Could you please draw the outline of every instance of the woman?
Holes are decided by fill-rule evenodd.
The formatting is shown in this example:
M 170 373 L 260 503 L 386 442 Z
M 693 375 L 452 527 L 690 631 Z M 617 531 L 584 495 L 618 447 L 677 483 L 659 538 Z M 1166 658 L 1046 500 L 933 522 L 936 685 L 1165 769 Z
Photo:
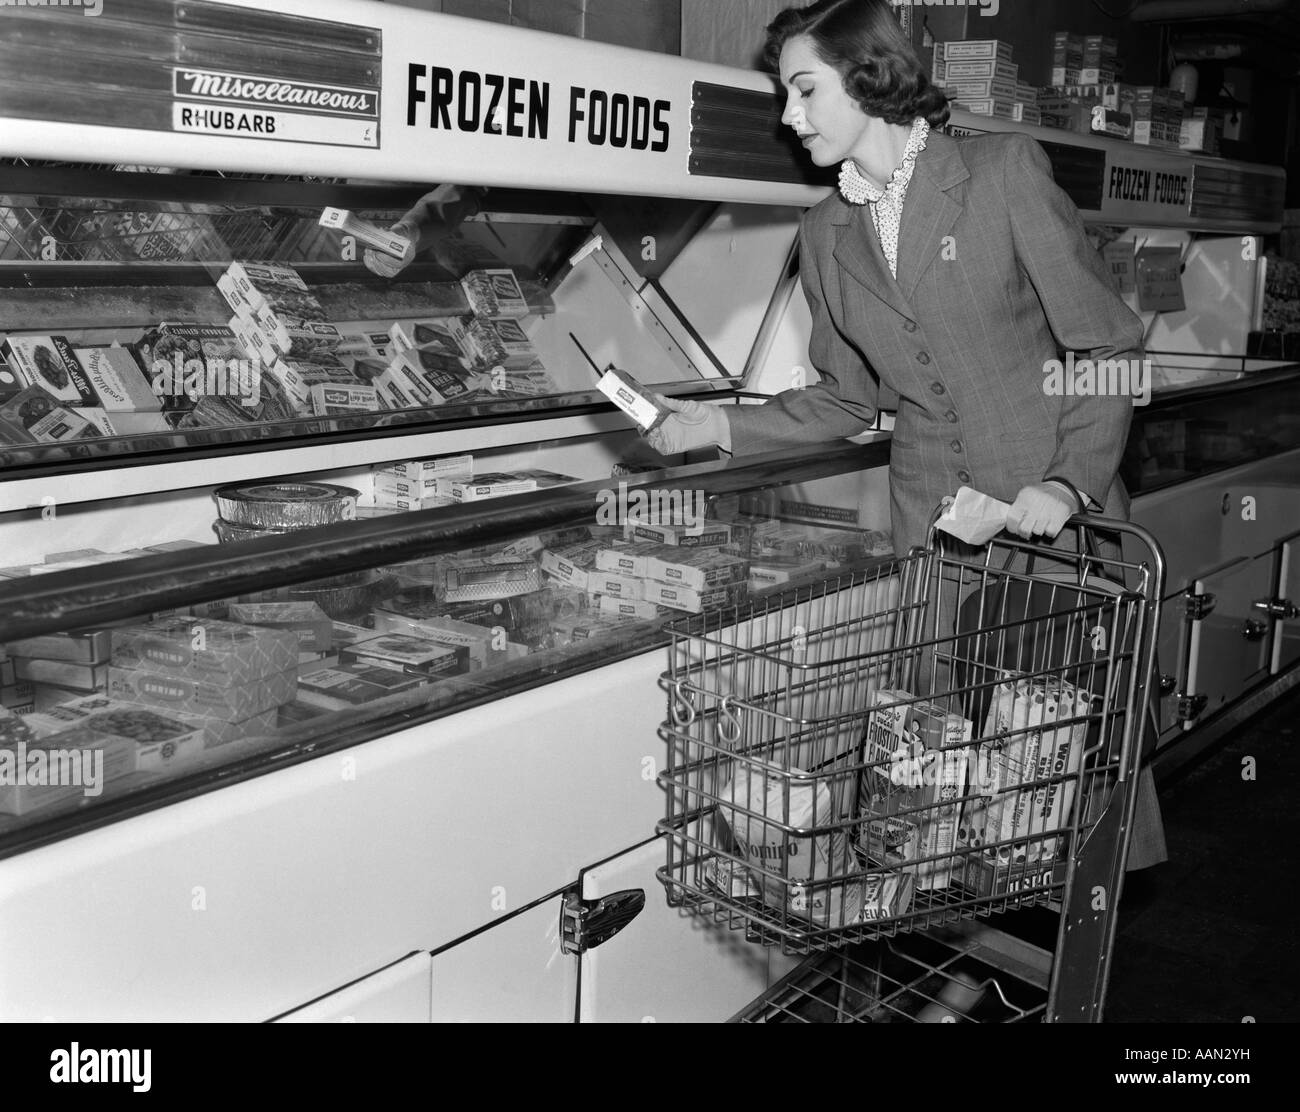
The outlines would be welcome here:
M 648 436 L 665 455 L 714 443 L 738 454 L 853 436 L 871 424 L 882 401 L 896 398 L 897 414 L 891 449 L 891 515 L 895 552 L 924 542 L 929 518 L 943 497 L 966 485 L 1013 504 L 1008 527 L 1023 537 L 1056 537 L 1077 505 L 1072 486 L 1106 516 L 1127 518 L 1128 498 L 1116 473 L 1131 419 L 1131 397 L 1059 396 L 1045 392 L 1045 365 L 1070 349 L 1094 359 L 1141 359 L 1142 324 L 1118 297 L 1069 197 L 1054 184 L 1046 156 L 1035 141 L 1018 133 L 955 139 L 936 131 L 949 117 L 945 94 L 930 82 L 896 21 L 889 0 L 822 0 L 805 8 L 784 10 L 768 28 L 767 57 L 779 72 L 787 103 L 782 118 L 819 166 L 841 165 L 839 190 L 810 210 L 801 223 L 801 277 L 813 320 L 809 356 L 822 381 L 778 395 L 762 406 L 725 407 L 664 399 L 675 413 Z
M 1045 390 L 1046 371 L 1063 351 L 1085 352 L 1092 360 L 1141 360 L 1142 324 L 1117 295 L 1070 198 L 1054 184 L 1047 158 L 1037 143 L 1021 133 L 954 139 L 935 130 L 948 120 L 946 96 L 930 82 L 885 0 L 823 0 L 781 13 L 768 28 L 767 60 L 778 71 L 787 101 L 781 122 L 793 129 L 817 166 L 841 165 L 839 190 L 807 212 L 800 229 L 801 279 L 813 322 L 808 354 L 821 379 L 815 386 L 783 392 L 760 406 L 727 407 L 662 398 L 674 413 L 647 437 L 665 455 L 712 444 L 739 454 L 848 437 L 864 431 L 885 399 L 898 407 L 890 455 L 891 526 L 897 554 L 924 543 L 930 518 L 942 499 L 964 484 L 1011 504 L 1006 527 L 1023 538 L 1057 538 L 1070 514 L 1086 508 L 1127 519 L 1128 498 L 1117 472 L 1132 416 L 1131 396 L 1058 396 Z M 1168 859 L 1150 770 L 1143 770 L 1128 868 L 1139 869 Z M 925 653 L 916 678 L 918 694 L 946 689 L 935 654 Z M 937 620 L 941 637 L 954 628 L 956 592 L 944 591 Z

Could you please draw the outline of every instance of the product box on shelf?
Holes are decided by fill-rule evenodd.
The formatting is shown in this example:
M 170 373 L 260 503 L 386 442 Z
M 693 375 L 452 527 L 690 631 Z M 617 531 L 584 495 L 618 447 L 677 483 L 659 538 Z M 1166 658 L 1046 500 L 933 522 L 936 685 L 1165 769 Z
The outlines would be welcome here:
M 1013 51 L 1011 43 L 998 40 L 968 40 L 966 41 L 947 41 L 944 46 L 944 62 L 949 65 L 958 61 L 981 59 L 997 59 L 1006 62 L 1011 61 Z
M 748 583 L 751 590 L 761 590 L 809 577 L 823 571 L 826 564 L 820 560 L 805 560 L 798 557 L 768 557 L 760 560 L 756 559 L 750 562 Z
M 214 619 L 190 617 L 171 617 L 140 625 L 112 628 L 112 664 L 119 668 L 137 668 L 230 685 L 256 681 L 296 667 L 299 642 L 295 633 Z
M 458 562 L 447 567 L 443 599 L 448 602 L 477 601 L 505 598 L 534 592 L 543 587 L 539 565 L 531 561 L 488 563 Z
M 86 664 L 106 663 L 111 653 L 111 631 L 108 627 L 82 630 L 48 634 L 14 640 L 0 646 L 0 650 L 11 656 L 35 657 L 50 660 L 62 660 Z
M 586 588 L 589 594 L 625 600 L 638 601 L 644 599 L 645 579 L 601 571 L 594 568 L 586 572 Z
M 647 579 L 645 583 L 645 602 L 691 613 L 699 613 L 707 609 L 714 609 L 738 600 L 741 596 L 734 585 L 714 587 L 701 590 Z
M 280 353 L 265 334 L 257 326 L 251 317 L 237 312 L 228 322 L 228 326 L 248 359 L 257 361 L 269 368 L 280 358 Z
M 620 598 L 609 595 L 602 595 L 597 609 L 599 613 L 612 616 L 620 619 L 641 621 L 654 619 L 664 612 L 660 605 L 647 599 Z M 643 584 L 643 593 L 649 589 L 650 584 Z
M 51 685 L 61 688 L 84 692 L 104 691 L 107 682 L 107 665 L 103 663 L 84 663 L 65 660 L 49 660 L 15 655 L 12 659 L 16 681 Z
M 1015 115 L 1016 107 L 1014 101 L 1007 99 L 958 99 L 955 103 L 960 108 L 973 114 L 994 117 L 1012 119 Z
M 475 670 L 487 667 L 507 657 L 505 631 L 494 632 L 491 628 L 440 615 L 414 619 L 381 608 L 374 612 L 375 630 L 370 633 L 396 633 L 424 639 L 447 646 L 462 647 L 467 651 L 470 667 Z
M 212 678 L 196 678 L 136 667 L 122 668 L 112 665 L 108 666 L 107 689 L 110 696 L 121 701 L 188 711 L 193 713 L 235 721 L 243 720 L 293 700 L 296 692 L 298 663 L 296 649 L 293 664 L 287 669 L 238 684 L 221 683 Z
M 331 620 L 319 606 L 310 602 L 272 602 L 268 603 L 231 603 L 228 608 L 229 621 L 292 632 L 298 640 L 299 652 L 328 652 L 332 646 L 333 629 Z
M 650 555 L 659 551 L 660 545 L 656 542 L 643 542 L 627 544 L 612 544 L 602 541 L 602 547 L 597 550 L 595 566 L 599 571 L 619 574 L 631 578 L 642 579 L 648 576 L 648 559 Z
M 253 310 L 266 309 L 277 315 L 304 321 L 309 320 L 324 321 L 326 317 L 321 306 L 299 274 L 291 267 L 281 263 L 247 262 L 236 261 L 231 263 L 226 272 L 232 278 L 236 291 Z
M 469 479 L 455 479 L 450 483 L 449 495 L 458 503 L 468 502 L 535 491 L 537 487 L 536 479 L 529 477 L 521 477 L 512 473 L 495 472 L 482 474 Z
M 525 318 L 529 313 L 529 308 L 517 278 L 511 269 L 483 269 L 469 271 L 460 281 L 474 316 L 494 320 Z
M 98 407 L 110 413 L 160 412 L 162 406 L 161 399 L 151 388 L 134 357 L 127 349 L 118 347 L 75 348 L 75 355 L 96 395 Z
M 745 557 L 714 551 L 679 551 L 666 546 L 657 553 L 648 554 L 646 560 L 646 574 L 649 580 L 672 585 L 679 585 L 698 591 L 745 583 L 749 576 L 750 561 Z
M 371 385 L 316 384 L 311 387 L 309 394 L 311 411 L 314 415 L 323 417 L 375 412 L 380 409 L 379 397 L 375 387 Z
M 60 404 L 67 406 L 99 406 L 99 399 L 79 360 L 71 343 L 64 336 L 10 334 L 0 348 L 0 354 L 30 385 L 40 387 Z
M 391 326 L 388 336 L 393 346 L 398 351 L 426 349 L 444 354 L 449 357 L 468 356 L 471 350 L 466 324 L 457 316 L 412 321 L 408 320 L 398 321 Z
M 997 100 L 1014 101 L 1017 95 L 1017 86 L 1015 80 L 1007 80 L 996 78 L 955 80 L 950 76 L 945 89 L 951 97 L 961 102 L 992 98 Z
M 539 563 L 542 570 L 556 581 L 583 591 L 588 591 L 589 574 L 595 567 L 596 555 L 600 547 L 600 541 L 587 541 L 576 544 L 543 549 L 539 555 Z
M 70 699 L 46 710 L 26 715 L 22 720 L 40 739 L 56 738 L 74 726 L 91 732 L 130 740 L 134 745 L 127 758 L 127 771 L 164 771 L 185 757 L 198 754 L 205 746 L 207 721 L 203 716 L 171 708 L 153 708 L 115 699 L 108 695 L 99 694 Z
M 8 728 L 4 710 L 0 709 L 0 792 L 0 814 L 24 816 L 47 806 L 101 796 L 107 784 L 135 770 L 133 763 L 139 755 L 139 748 L 132 739 L 75 726 L 60 733 L 37 737 Z
M 388 696 L 422 687 L 429 683 L 429 677 L 366 664 L 340 662 L 339 666 L 306 673 L 299 678 L 297 702 L 327 709 L 344 710 L 366 705 Z
M 629 515 L 625 525 L 627 540 L 643 540 L 674 547 L 703 549 L 724 547 L 732 544 L 732 535 L 730 527 L 726 522 L 711 520 L 702 520 L 689 524 L 657 523 Z
M 354 643 L 339 650 L 340 664 L 354 663 L 384 668 L 429 678 L 462 673 L 468 669 L 469 653 L 466 645 L 453 645 L 400 633 L 382 633 L 374 637 Z
M 39 386 L 29 386 L 0 405 L 0 441 L 50 443 L 61 443 L 100 435 L 98 427 L 78 412 L 61 404 L 47 391 Z
M 425 349 L 412 349 L 400 353 L 393 358 L 387 370 L 388 378 L 404 388 L 405 392 L 416 396 L 425 395 L 424 405 L 441 404 L 465 397 L 471 390 L 472 373 L 457 361 L 454 365 L 443 357 L 432 353 Z
M 401 478 L 413 481 L 424 481 L 440 478 L 469 478 L 473 476 L 474 464 L 473 456 L 468 454 L 404 461 L 390 465 L 384 469 Z
M 947 85 L 972 80 L 986 80 L 993 79 L 1015 83 L 1019 81 L 1019 68 L 1017 64 L 995 59 L 947 61 L 945 71 Z
M 480 367 L 527 368 L 538 359 L 538 353 L 523 328 L 514 320 L 489 321 L 475 318 L 466 325 L 469 351 L 473 362 Z
M 626 634 L 628 622 L 619 616 L 597 612 L 593 612 L 577 617 L 556 618 L 549 623 L 549 642 L 551 646 L 557 648 L 606 637 Z
M 859 814 L 863 820 L 858 839 L 859 848 L 873 861 L 886 866 L 900 866 L 939 855 L 937 860 L 925 861 L 913 869 L 919 890 L 946 888 L 951 880 L 961 806 L 960 797 L 964 794 L 973 732 L 971 721 L 931 703 L 917 701 L 907 692 L 890 689 L 873 691 L 865 741 L 865 763 L 859 783 Z

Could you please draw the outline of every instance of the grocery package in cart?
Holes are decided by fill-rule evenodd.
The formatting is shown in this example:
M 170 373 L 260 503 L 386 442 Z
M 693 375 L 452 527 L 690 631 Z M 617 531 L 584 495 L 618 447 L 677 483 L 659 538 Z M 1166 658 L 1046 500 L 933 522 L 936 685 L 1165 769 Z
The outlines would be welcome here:
M 1061 912 L 1057 944 L 1039 985 L 1050 995 L 1044 1004 L 1007 1003 L 1013 1018 L 1099 1019 L 1133 812 L 1154 650 L 1164 559 L 1149 534 L 1126 523 L 1074 517 L 1054 546 L 1001 537 L 982 547 L 952 543 L 932 528 L 929 545 L 899 558 L 867 561 L 851 574 L 672 623 L 669 667 L 661 681 L 668 693 L 667 764 L 659 779 L 667 794 L 666 864 L 659 874 L 670 904 L 788 952 L 857 960 L 855 947 L 918 932 L 955 935 L 993 914 L 1035 906 Z

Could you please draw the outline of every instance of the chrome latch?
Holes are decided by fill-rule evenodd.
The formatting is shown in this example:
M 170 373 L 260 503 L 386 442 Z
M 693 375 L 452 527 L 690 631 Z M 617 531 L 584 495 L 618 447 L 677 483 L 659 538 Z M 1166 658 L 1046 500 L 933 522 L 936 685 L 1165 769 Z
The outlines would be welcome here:
M 1183 595 L 1183 605 L 1187 618 L 1192 621 L 1199 621 L 1206 617 L 1214 610 L 1217 600 L 1213 593 L 1198 594 L 1190 589 Z
M 644 909 L 645 893 L 641 888 L 617 892 L 596 900 L 585 900 L 576 892 L 566 893 L 561 911 L 561 949 L 564 954 L 578 955 L 595 948 L 621 931 Z
M 1289 599 L 1281 598 L 1273 599 L 1260 599 L 1252 602 L 1252 607 L 1262 611 L 1270 617 L 1275 619 L 1288 620 L 1293 619 L 1300 615 L 1300 608 Z

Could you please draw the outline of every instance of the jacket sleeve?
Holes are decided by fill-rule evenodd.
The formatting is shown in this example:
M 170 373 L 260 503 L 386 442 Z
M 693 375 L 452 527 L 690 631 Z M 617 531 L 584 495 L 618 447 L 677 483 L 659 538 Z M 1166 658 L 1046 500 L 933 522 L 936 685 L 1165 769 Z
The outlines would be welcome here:
M 821 377 L 818 383 L 802 388 L 785 390 L 762 405 L 731 406 L 726 408 L 731 432 L 731 449 L 736 454 L 748 454 L 847 438 L 863 432 L 876 418 L 879 389 L 877 380 L 860 353 L 840 334 L 827 309 L 822 277 L 809 232 L 809 222 L 805 218 L 800 231 L 800 280 L 811 314 L 810 361 Z
M 1025 135 L 1013 135 L 1009 140 L 1004 184 L 1017 255 L 1039 297 L 1055 339 L 1064 350 L 1083 354 L 1094 361 L 1124 360 L 1124 375 L 1142 355 L 1142 323 L 1115 291 L 1098 253 L 1088 243 L 1081 217 L 1069 196 L 1054 183 L 1048 158 L 1037 142 Z M 1065 395 L 1057 430 L 1057 449 L 1043 476 L 1063 476 L 1098 503 L 1104 503 L 1124 450 L 1132 417 L 1132 394 L 1119 392 L 1113 395 Z M 1116 377 L 1124 385 L 1129 379 Z

